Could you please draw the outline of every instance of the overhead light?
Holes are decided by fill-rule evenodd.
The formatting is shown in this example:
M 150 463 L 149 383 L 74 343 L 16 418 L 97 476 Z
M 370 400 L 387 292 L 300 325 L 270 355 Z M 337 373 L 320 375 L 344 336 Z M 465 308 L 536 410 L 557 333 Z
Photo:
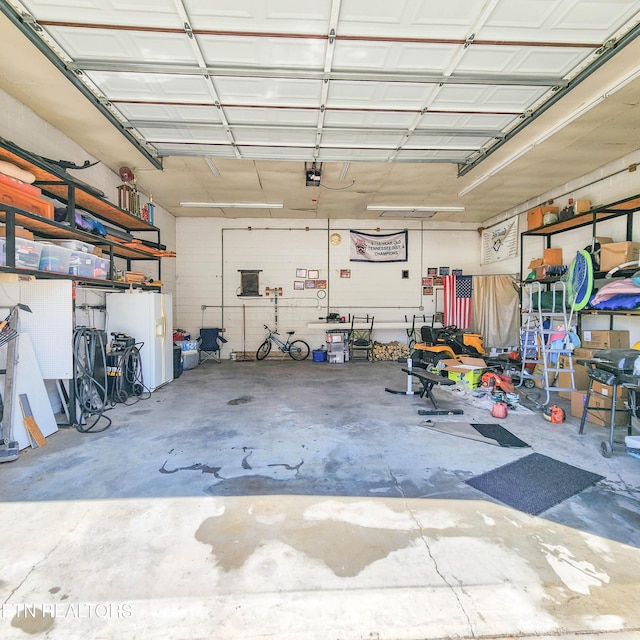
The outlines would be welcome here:
M 435 211 L 421 211 L 413 210 L 407 211 L 389 210 L 385 210 L 381 212 L 379 217 L 402 218 L 415 218 L 426 219 L 431 218 L 435 216 L 437 212 Z
M 399 206 L 387 205 L 385 206 L 369 205 L 365 208 L 370 211 L 375 211 L 418 212 L 455 212 L 464 211 L 466 207 L 458 206 Z
M 640 67 L 636 67 L 633 71 L 620 81 L 617 81 L 605 89 L 601 94 L 584 104 L 556 123 L 537 137 L 534 141 L 508 158 L 459 192 L 457 197 L 463 197 L 471 191 L 509 165 L 524 155 L 532 149 L 539 145 L 582 116 L 599 104 L 633 81 L 640 77 Z
M 350 162 L 345 162 L 339 176 L 339 181 L 344 181 L 345 179 L 350 166 Z
M 211 158 L 207 156 L 204 157 L 205 161 L 207 164 L 209 168 L 215 177 L 220 177 L 221 174 Z
M 221 208 L 239 208 L 262 209 L 270 209 L 283 208 L 283 203 L 234 203 L 212 202 L 181 202 L 180 207 L 192 207 Z

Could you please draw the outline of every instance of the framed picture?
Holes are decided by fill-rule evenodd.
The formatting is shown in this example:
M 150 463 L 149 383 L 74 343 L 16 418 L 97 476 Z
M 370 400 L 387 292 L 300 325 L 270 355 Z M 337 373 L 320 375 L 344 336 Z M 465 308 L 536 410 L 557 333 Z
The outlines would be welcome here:
M 315 283 L 315 288 L 318 289 L 326 289 L 327 283 L 327 281 L 325 280 L 316 280 Z
M 304 284 L 306 290 L 307 289 L 315 289 L 315 280 L 311 280 L 307 279 Z
M 304 290 L 304 282 L 302 281 L 294 281 L 294 290 Z
M 306 278 L 307 276 L 307 270 L 298 268 L 297 270 L 296 268 L 296 278 Z
M 433 276 L 438 275 L 438 269 L 435 267 L 431 267 L 427 269 L 427 274 Z
M 425 286 L 433 286 L 433 278 L 431 277 L 423 277 L 422 280 L 422 285 Z
M 427 295 L 433 295 L 433 287 L 431 286 L 423 286 L 423 290 L 422 294 L 426 296 Z
M 451 275 L 456 276 L 462 276 L 463 274 L 463 270 L 461 269 L 452 269 L 451 274 Z
M 313 270 L 309 269 L 307 272 L 307 278 L 312 279 L 318 279 L 319 277 L 319 271 L 317 270 Z
M 434 286 L 442 286 L 444 282 L 443 277 L 439 276 L 435 277 L 434 276 L 433 282 Z
M 349 269 L 340 269 L 340 278 L 350 278 L 351 274 L 351 270 Z
M 449 267 L 441 267 L 443 266 L 439 267 L 439 271 L 438 275 L 443 276 L 448 276 L 449 274 Z

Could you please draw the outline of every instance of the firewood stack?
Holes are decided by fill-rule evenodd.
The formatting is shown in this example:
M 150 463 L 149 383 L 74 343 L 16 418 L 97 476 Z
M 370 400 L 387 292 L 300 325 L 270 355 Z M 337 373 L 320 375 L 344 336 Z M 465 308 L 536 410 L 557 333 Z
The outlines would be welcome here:
M 400 358 L 408 358 L 410 355 L 410 351 L 408 346 L 397 341 L 393 341 L 388 343 L 382 343 L 375 341 L 373 348 L 373 353 L 372 357 L 373 361 L 394 361 Z

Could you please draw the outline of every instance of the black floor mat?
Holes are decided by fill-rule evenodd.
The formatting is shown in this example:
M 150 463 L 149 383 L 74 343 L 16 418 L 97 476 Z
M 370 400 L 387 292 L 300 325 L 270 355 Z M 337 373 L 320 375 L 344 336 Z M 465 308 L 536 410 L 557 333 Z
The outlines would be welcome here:
M 508 505 L 532 515 L 537 515 L 598 482 L 604 477 L 536 453 L 534 453 L 516 461 L 470 479 L 466 483 L 484 493 Z
M 471 426 L 484 436 L 492 439 L 498 442 L 499 445 L 503 447 L 529 447 L 530 445 L 523 441 L 501 426 L 501 425 L 493 423 L 483 424 L 476 424 L 472 423 Z

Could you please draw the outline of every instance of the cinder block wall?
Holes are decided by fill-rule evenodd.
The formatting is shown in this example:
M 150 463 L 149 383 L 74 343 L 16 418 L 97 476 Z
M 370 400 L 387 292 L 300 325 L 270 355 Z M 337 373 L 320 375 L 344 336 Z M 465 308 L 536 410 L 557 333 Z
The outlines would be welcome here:
M 196 335 L 201 326 L 225 327 L 228 341 L 223 352 L 228 355 L 229 350 L 255 352 L 264 336 L 264 323 L 274 328 L 276 320 L 280 331 L 295 330 L 297 337 L 305 338 L 313 349 L 324 344 L 324 329 L 306 327 L 310 323 L 317 323 L 329 313 L 375 316 L 375 323 L 411 320 L 414 314 L 431 316 L 436 310 L 436 295 L 423 295 L 422 280 L 429 267 L 459 268 L 466 274 L 479 274 L 479 235 L 474 225 L 435 223 L 421 229 L 420 222 L 408 221 L 407 225 L 389 221 L 376 232 L 368 221 L 344 220 L 337 221 L 281 220 L 177 218 L 177 304 L 176 325 Z M 350 262 L 349 229 L 375 234 L 393 233 L 408 228 L 408 261 L 388 263 Z M 326 281 L 325 297 L 319 297 L 316 289 L 294 289 L 294 283 L 306 280 L 296 275 L 298 269 L 317 270 L 319 279 Z M 259 270 L 260 297 L 240 297 L 240 270 Z M 380 341 L 401 340 L 406 343 L 407 335 L 405 329 L 374 329 L 374 338 Z M 332 233 L 340 233 L 342 240 L 337 246 L 329 242 Z M 280 296 L 266 295 L 266 289 L 283 289 Z M 442 289 L 438 288 L 438 310 L 442 310 Z M 342 270 L 350 270 L 350 278 L 341 277 Z

